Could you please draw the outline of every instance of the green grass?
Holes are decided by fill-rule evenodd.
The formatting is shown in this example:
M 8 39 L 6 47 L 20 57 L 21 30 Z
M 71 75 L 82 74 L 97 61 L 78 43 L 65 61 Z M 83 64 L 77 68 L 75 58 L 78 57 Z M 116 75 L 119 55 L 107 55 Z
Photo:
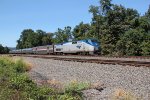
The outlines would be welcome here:
M 0 57 L 0 100 L 82 100 L 82 95 L 81 90 L 82 90 L 88 87 L 88 84 L 80 83 L 76 83 L 74 82 L 65 87 L 65 89 L 63 93 L 56 92 L 56 91 L 52 86 L 51 88 L 49 87 L 44 86 L 40 87 L 36 84 L 27 76 L 26 72 L 29 71 L 29 70 L 31 66 L 30 66 L 21 59 L 17 60 L 16 61 L 11 58 L 7 57 Z

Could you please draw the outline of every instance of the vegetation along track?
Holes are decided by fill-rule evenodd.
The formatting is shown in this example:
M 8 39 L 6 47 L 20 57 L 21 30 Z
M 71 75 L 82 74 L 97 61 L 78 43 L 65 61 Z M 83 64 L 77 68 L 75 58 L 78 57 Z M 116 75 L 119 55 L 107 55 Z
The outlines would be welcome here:
M 117 64 L 122 65 L 126 65 L 138 67 L 142 66 L 149 67 L 150 67 L 150 62 L 140 61 L 132 61 L 118 60 L 110 60 L 96 59 L 86 59 L 76 58 L 72 58 L 66 57 L 68 58 L 64 57 L 66 58 L 56 56 L 52 56 L 51 58 L 51 56 L 41 55 L 20 55 L 16 54 L 18 55 L 14 54 L 16 55 L 9 55 L 12 56 L 18 56 L 29 57 L 38 58 L 51 59 L 55 60 L 70 61 L 79 62 L 86 63 L 90 63 L 105 64 L 113 64 L 113 65 Z

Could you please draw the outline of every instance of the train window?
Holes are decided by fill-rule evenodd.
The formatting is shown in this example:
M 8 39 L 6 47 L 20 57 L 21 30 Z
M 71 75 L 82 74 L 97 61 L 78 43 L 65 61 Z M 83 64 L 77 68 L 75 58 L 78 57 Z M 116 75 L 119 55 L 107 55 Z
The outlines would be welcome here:
M 90 40 L 93 42 L 98 42 L 98 40 L 94 39 Z
M 56 49 L 56 51 L 61 51 L 61 49 Z
M 93 42 L 97 42 L 97 41 L 93 39 L 94 40 L 90 40 Z
M 73 41 L 75 42 L 72 42 L 72 44 L 77 44 L 77 41 Z
M 49 47 L 46 48 L 49 49 Z
M 88 39 L 87 41 L 86 39 L 86 43 L 89 43 Z

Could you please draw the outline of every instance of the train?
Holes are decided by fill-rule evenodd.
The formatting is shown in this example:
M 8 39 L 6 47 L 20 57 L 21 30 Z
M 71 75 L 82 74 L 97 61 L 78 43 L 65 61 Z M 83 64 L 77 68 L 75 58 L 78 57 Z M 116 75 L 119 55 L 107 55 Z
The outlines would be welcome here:
M 56 55 L 69 54 L 75 54 L 86 55 L 90 55 L 97 54 L 99 51 L 100 45 L 98 41 L 94 39 L 85 39 L 83 40 L 73 41 L 61 43 L 53 45 L 38 46 L 36 47 L 30 48 L 20 49 L 12 50 L 8 53 L 13 54 L 52 54 Z

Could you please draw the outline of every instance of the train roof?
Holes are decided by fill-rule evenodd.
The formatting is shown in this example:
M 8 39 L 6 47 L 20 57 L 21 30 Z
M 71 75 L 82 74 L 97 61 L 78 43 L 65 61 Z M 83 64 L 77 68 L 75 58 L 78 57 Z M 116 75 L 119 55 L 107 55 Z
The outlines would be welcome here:
M 42 45 L 44 46 L 38 46 L 32 48 L 40 47 L 51 46 L 53 45 Z
M 21 49 L 24 50 L 32 50 L 32 48 L 23 48 L 25 49 Z

